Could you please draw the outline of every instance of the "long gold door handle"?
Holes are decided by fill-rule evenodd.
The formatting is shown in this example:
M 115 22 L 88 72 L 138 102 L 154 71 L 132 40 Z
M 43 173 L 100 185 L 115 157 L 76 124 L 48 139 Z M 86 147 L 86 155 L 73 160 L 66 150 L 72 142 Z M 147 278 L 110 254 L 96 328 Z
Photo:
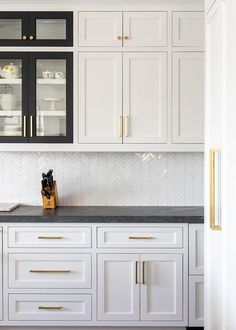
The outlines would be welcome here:
M 154 237 L 150 236 L 131 236 L 130 235 L 129 240 L 147 240 L 154 239 Z
M 30 116 L 30 137 L 33 137 L 33 116 Z
M 118 116 L 117 121 L 117 137 L 122 137 L 122 116 Z
M 142 261 L 142 284 L 145 284 L 145 261 Z
M 47 240 L 47 239 L 52 240 L 58 240 L 64 238 L 61 236 L 38 236 L 38 239 Z
M 216 155 L 217 153 L 221 153 L 221 149 L 211 149 L 210 152 L 210 160 L 209 158 L 210 164 L 210 228 L 213 230 L 221 230 L 221 226 L 216 224 L 215 221 L 216 221 L 215 216 L 216 201 L 215 198 L 215 189 L 216 189 L 215 184 L 215 180 L 216 160 Z
M 125 116 L 124 121 L 124 137 L 128 137 L 129 135 L 129 116 Z
M 28 271 L 31 273 L 68 273 L 72 271 L 70 270 L 43 270 L 37 269 L 39 270 L 31 269 Z
M 60 306 L 39 306 L 38 309 L 41 310 L 60 310 L 64 307 Z
M 27 137 L 27 116 L 24 115 L 23 120 L 23 137 Z

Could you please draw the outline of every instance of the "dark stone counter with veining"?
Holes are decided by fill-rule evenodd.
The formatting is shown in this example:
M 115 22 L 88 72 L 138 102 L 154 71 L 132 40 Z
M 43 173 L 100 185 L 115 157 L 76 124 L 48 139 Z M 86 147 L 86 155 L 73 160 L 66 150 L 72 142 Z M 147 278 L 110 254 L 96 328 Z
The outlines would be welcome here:
M 0 212 L 0 223 L 12 222 L 31 223 L 43 222 L 50 223 L 128 223 L 204 223 L 204 207 L 142 207 L 132 206 L 122 207 L 124 206 L 116 207 L 97 206 L 77 207 L 60 207 L 55 210 L 45 210 L 41 207 L 37 206 L 21 206 L 10 212 Z

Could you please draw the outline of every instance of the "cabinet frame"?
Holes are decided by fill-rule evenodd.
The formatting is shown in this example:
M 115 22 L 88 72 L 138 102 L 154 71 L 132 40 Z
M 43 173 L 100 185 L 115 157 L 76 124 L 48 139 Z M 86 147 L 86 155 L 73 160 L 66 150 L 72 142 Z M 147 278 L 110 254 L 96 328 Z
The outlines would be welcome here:
M 27 36 L 28 34 L 28 24 L 29 26 L 28 17 L 28 13 L 26 12 L 21 12 L 8 11 L 4 12 L 0 12 L 0 19 L 20 19 L 21 21 L 22 30 L 21 33 L 21 39 L 0 39 L 0 46 L 26 46 L 28 45 L 28 41 L 27 40 L 23 40 L 23 36 Z

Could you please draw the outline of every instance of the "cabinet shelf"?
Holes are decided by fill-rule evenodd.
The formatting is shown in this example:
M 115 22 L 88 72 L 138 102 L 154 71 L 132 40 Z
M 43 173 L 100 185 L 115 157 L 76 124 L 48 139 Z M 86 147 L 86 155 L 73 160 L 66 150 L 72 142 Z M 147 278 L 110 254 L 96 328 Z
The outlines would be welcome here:
M 66 115 L 66 111 L 49 111 L 45 110 L 47 111 L 41 111 L 37 112 L 38 117 L 39 116 L 50 117 L 65 117 Z M 20 111 L 12 111 L 14 112 L 6 111 L 0 111 L 0 118 L 3 117 L 20 117 L 22 116 L 22 112 Z M 11 116 L 8 115 L 11 114 Z
M 65 85 L 66 83 L 66 79 L 37 79 L 37 84 L 40 85 Z
M 22 83 L 22 79 L 6 79 L 2 78 L 1 80 L 0 78 L 0 85 L 9 85 L 16 84 L 20 84 Z

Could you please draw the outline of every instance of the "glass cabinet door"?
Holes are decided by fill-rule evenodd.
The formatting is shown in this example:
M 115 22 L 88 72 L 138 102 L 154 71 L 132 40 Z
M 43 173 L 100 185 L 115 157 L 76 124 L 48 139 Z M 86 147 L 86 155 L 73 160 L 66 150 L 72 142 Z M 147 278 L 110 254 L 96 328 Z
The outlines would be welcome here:
M 27 45 L 28 41 L 27 42 L 28 26 L 28 13 L 21 12 L 17 13 L 13 12 L 0 12 L 0 46 L 23 46 Z
M 29 95 L 30 101 L 30 142 L 48 142 L 57 143 L 72 142 L 73 138 L 73 127 L 72 123 L 73 107 L 73 74 L 72 69 L 73 57 L 72 53 L 34 53 L 30 55 L 30 72 L 32 72 L 32 79 L 34 80 L 29 82 L 31 91 Z
M 27 142 L 27 128 L 28 99 L 27 90 L 28 73 L 27 71 L 28 65 L 27 60 L 29 55 L 22 53 L 2 53 L 0 55 L 0 142 Z
M 73 46 L 73 12 L 29 12 L 29 34 L 30 45 L 34 46 Z

